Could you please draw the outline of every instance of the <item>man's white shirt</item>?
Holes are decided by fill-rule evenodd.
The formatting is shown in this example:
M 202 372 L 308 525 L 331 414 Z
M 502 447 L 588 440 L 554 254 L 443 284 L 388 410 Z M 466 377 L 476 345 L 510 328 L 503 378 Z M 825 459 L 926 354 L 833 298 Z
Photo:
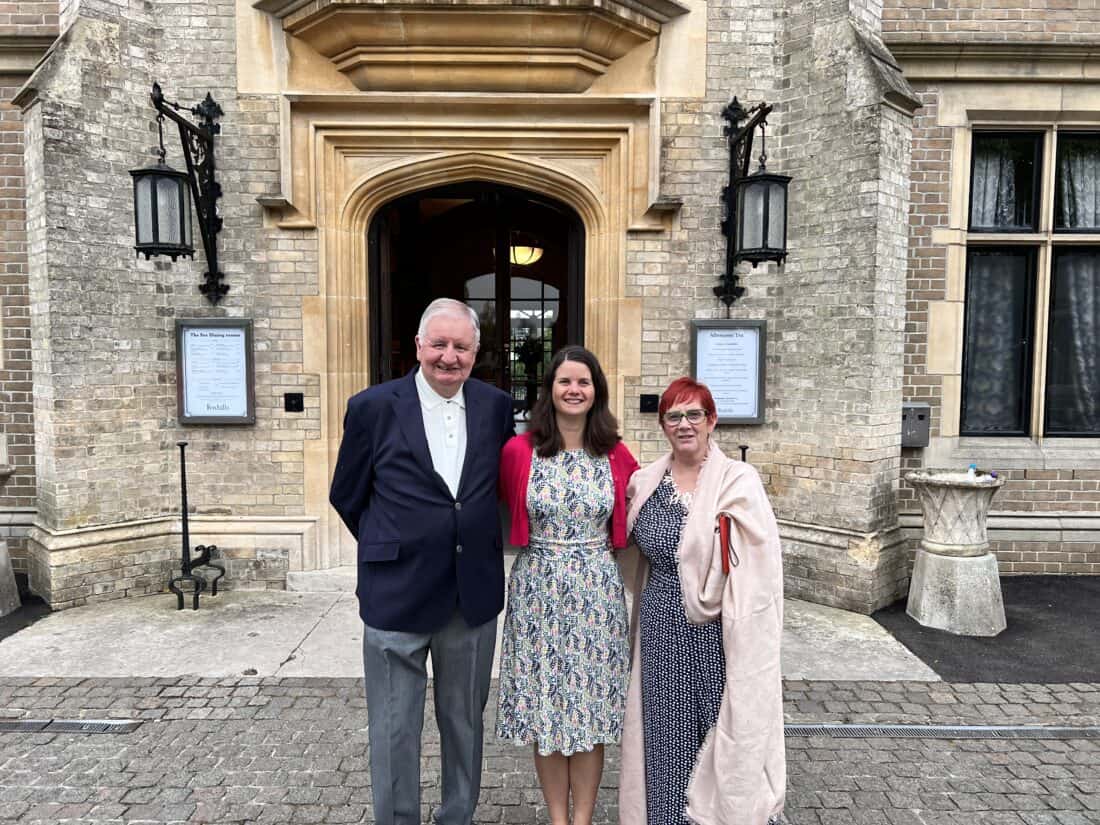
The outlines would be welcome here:
M 443 479 L 451 493 L 456 498 L 466 450 L 466 406 L 463 386 L 451 399 L 441 396 L 431 387 L 419 369 L 415 374 L 415 381 L 422 412 L 426 436 L 434 469 Z

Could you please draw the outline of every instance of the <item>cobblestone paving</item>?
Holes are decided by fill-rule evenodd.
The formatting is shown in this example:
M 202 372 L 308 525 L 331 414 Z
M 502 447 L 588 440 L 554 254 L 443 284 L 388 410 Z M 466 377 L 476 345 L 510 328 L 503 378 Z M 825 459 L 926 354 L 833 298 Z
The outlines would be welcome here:
M 131 734 L 0 733 L 0 822 L 45 823 L 351 823 L 371 821 L 365 706 L 357 679 L 184 679 L 0 680 L 0 718 L 140 718 L 147 722 Z M 1094 825 L 1100 822 L 1100 740 L 947 740 L 790 738 L 787 742 L 789 765 L 789 821 L 796 825 Z M 788 722 L 1100 725 L 1100 684 L 1020 685 L 790 681 L 785 685 Z M 543 823 L 547 821 L 528 752 L 489 741 L 478 823 Z M 425 811 L 438 801 L 438 735 L 427 709 L 423 771 Z M 618 752 L 610 748 L 596 823 L 614 825 Z

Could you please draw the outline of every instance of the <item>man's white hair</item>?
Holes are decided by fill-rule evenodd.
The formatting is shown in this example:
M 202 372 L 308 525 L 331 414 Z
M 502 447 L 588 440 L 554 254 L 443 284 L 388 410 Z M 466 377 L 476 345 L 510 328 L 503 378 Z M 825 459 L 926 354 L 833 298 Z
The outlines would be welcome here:
M 437 316 L 445 316 L 469 321 L 472 325 L 475 333 L 475 346 L 480 347 L 480 322 L 477 313 L 468 305 L 464 302 L 448 298 L 439 298 L 432 301 L 424 311 L 420 319 L 417 336 L 423 341 L 426 337 L 428 323 Z

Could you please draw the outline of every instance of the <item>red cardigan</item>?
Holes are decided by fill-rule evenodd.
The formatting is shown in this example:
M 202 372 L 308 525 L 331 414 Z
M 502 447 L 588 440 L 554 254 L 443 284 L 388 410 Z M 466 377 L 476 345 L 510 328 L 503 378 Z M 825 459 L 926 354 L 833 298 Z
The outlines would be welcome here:
M 533 441 L 529 433 L 513 437 L 504 445 L 501 455 L 499 486 L 500 497 L 508 506 L 511 516 L 510 544 L 519 547 L 529 545 L 529 523 L 526 503 L 530 470 L 534 448 Z M 639 465 L 627 447 L 620 440 L 608 455 L 614 488 L 614 502 L 611 519 L 611 540 L 613 548 L 619 549 L 627 546 L 626 515 L 626 492 L 628 481 Z

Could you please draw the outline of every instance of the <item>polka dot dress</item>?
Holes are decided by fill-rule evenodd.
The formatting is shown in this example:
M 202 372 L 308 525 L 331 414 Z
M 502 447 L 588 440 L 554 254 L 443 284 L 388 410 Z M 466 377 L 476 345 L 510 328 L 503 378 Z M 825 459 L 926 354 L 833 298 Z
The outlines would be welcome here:
M 651 564 L 651 573 L 640 602 L 640 641 L 643 721 L 648 825 L 684 825 L 691 822 L 684 815 L 687 787 L 701 743 L 716 722 L 726 675 L 720 621 L 694 626 L 686 620 L 678 572 L 676 552 L 688 510 L 683 497 L 678 495 L 671 477 L 668 473 L 638 514 L 634 529 L 634 539 Z

